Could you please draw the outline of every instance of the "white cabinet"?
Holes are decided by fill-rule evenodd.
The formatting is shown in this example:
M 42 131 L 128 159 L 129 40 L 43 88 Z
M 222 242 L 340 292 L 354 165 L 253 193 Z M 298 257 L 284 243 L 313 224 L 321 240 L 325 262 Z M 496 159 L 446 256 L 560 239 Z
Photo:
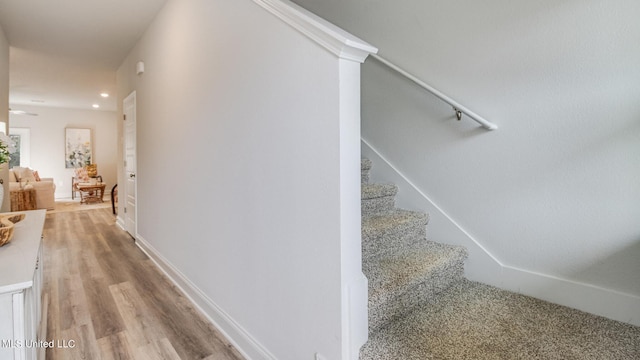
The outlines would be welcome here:
M 37 338 L 40 330 L 42 310 L 42 282 L 43 278 L 42 265 L 42 234 L 46 210 L 27 211 L 25 219 L 15 225 L 14 236 L 11 242 L 0 248 L 0 359 L 29 360 L 36 360 L 40 353 L 44 354 L 45 349 L 42 342 L 47 340 Z

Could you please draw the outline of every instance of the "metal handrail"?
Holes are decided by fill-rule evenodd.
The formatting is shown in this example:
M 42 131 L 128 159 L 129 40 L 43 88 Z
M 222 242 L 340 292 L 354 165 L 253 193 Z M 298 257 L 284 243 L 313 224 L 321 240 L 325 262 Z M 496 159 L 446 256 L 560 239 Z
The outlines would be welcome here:
M 494 130 L 498 128 L 496 124 L 488 121 L 465 107 L 438 90 L 422 81 L 415 76 L 409 73 L 396 65 L 376 54 L 370 54 L 370 56 L 404 76 L 421 87 L 430 92 L 443 101 L 452 106 L 458 120 L 461 120 L 463 113 L 478 123 L 487 130 Z

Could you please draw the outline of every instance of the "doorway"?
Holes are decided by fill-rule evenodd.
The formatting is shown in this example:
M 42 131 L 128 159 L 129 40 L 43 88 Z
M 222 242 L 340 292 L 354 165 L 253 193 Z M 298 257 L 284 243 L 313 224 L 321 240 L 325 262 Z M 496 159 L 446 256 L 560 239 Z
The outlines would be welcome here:
M 123 100 L 123 119 L 124 123 L 123 127 L 124 133 L 123 145 L 124 165 L 124 197 L 124 229 L 136 240 L 137 230 L 136 224 L 137 218 L 137 198 L 136 149 L 136 93 L 134 91 Z

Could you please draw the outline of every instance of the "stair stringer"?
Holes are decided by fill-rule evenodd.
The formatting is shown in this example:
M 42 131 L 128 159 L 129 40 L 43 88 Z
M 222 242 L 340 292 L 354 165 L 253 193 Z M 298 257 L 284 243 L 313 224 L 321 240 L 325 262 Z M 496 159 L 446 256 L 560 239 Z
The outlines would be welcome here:
M 396 206 L 411 210 L 426 212 L 430 217 L 428 235 L 429 240 L 452 245 L 461 245 L 467 248 L 468 257 L 465 263 L 465 277 L 471 280 L 569 307 L 630 324 L 640 327 L 640 297 L 612 290 L 515 267 L 505 264 L 492 254 L 476 239 L 445 212 L 389 162 L 371 145 L 365 139 L 361 139 L 361 155 L 375 163 L 375 170 L 371 175 L 373 182 L 389 182 L 397 185 Z

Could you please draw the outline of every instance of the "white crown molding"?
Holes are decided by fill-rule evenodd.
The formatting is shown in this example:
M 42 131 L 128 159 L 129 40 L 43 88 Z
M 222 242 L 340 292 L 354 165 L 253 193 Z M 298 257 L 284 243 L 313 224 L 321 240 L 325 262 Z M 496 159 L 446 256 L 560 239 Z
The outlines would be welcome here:
M 285 0 L 252 0 L 256 3 L 323 47 L 340 58 L 360 62 L 364 62 L 368 55 L 372 53 L 377 53 L 378 49 L 353 35 L 295 4 Z

